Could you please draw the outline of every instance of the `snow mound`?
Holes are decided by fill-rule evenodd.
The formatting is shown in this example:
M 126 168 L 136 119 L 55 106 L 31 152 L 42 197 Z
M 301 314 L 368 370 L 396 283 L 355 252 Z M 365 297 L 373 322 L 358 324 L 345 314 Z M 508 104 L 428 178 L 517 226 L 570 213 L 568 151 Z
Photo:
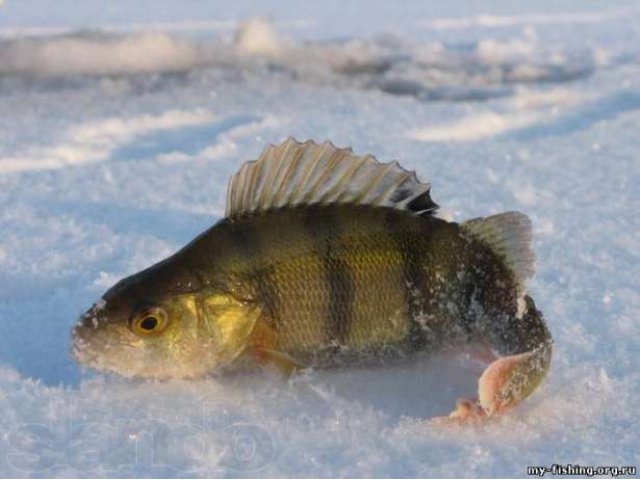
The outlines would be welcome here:
M 239 50 L 243 51 L 249 54 L 268 56 L 275 56 L 282 53 L 281 38 L 271 23 L 263 19 L 257 18 L 252 18 L 240 24 L 235 36 L 235 44 Z
M 112 75 L 123 74 L 184 71 L 197 66 L 202 59 L 197 46 L 189 42 L 161 33 L 152 32 L 126 35 L 114 35 L 91 32 L 55 36 L 51 38 L 42 37 L 8 40 L 0 48 L 0 74 L 16 74 L 25 73 L 46 76 L 91 75 Z
M 283 39 L 266 19 L 254 18 L 240 24 L 231 41 L 223 38 L 195 39 L 159 31 L 120 33 L 102 31 L 65 33 L 60 35 L 7 38 L 0 42 L 0 76 L 27 75 L 39 78 L 68 77 L 77 75 L 96 76 L 138 75 L 147 73 L 172 74 L 206 68 L 216 68 L 240 72 L 264 70 L 274 70 L 305 83 L 365 89 L 376 89 L 391 94 L 412 96 L 425 100 L 449 100 L 483 99 L 512 93 L 514 85 L 536 82 L 563 82 L 590 75 L 611 60 L 600 49 L 588 48 L 575 52 L 567 52 L 541 44 L 533 27 L 527 27 L 520 34 L 508 39 L 484 38 L 470 45 L 408 41 L 395 36 L 379 36 L 369 40 L 352 39 L 347 41 L 299 42 Z

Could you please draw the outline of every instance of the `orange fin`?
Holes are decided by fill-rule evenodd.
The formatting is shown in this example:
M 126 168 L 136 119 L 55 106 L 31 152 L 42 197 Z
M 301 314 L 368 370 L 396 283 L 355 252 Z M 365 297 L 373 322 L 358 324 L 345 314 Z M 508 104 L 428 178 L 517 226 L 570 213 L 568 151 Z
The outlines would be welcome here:
M 448 418 L 460 420 L 480 419 L 503 413 L 506 410 L 518 404 L 538 387 L 546 373 L 551 353 L 549 347 L 544 346 L 532 351 L 510 356 L 502 357 L 492 362 L 486 369 L 479 379 L 478 401 L 459 400 L 455 409 Z
M 300 370 L 305 368 L 307 366 L 285 353 L 274 350 L 264 348 L 256 347 L 257 353 L 267 362 L 274 365 L 284 376 L 288 377 Z
M 477 400 L 459 399 L 456 403 L 456 408 L 448 417 L 448 419 L 453 420 L 471 421 L 484 419 L 486 415 L 485 411 Z
M 260 318 L 256 323 L 253 332 L 251 342 L 256 349 L 266 348 L 267 349 L 275 349 L 278 343 L 278 334 L 276 330 L 272 328 L 264 318 Z
M 523 354 L 503 357 L 490 364 L 479 379 L 479 402 L 488 415 L 497 414 L 518 403 L 536 387 L 530 387 L 528 391 L 524 391 L 523 385 L 517 385 L 516 383 L 525 384 L 530 381 L 525 377 L 530 375 L 529 370 L 525 368 L 536 352 L 528 352 Z
M 284 376 L 289 377 L 297 371 L 306 368 L 304 364 L 278 349 L 278 332 L 271 327 L 263 318 L 256 323 L 252 339 L 253 351 L 258 362 L 262 364 L 273 364 Z

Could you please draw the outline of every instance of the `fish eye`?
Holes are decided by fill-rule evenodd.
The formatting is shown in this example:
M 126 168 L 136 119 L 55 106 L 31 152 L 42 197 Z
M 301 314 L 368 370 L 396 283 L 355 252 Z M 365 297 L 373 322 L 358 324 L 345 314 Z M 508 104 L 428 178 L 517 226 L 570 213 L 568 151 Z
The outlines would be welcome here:
M 131 331 L 140 336 L 148 336 L 161 333 L 166 327 L 168 323 L 168 316 L 164 310 L 158 307 L 152 307 L 154 308 L 149 308 L 134 316 L 130 324 Z
M 159 322 L 157 318 L 152 316 L 151 316 L 144 318 L 140 323 L 140 327 L 144 330 L 150 331 L 154 330 L 157 326 Z

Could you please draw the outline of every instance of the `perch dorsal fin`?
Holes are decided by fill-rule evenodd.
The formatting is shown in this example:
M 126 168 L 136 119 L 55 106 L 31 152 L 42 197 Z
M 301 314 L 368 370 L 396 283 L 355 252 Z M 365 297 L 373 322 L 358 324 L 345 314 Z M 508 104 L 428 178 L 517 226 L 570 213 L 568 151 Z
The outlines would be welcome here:
M 532 246 L 532 227 L 529 217 L 519 212 L 507 212 L 483 218 L 475 218 L 462 223 L 461 227 L 491 248 L 493 252 L 502 257 L 515 278 L 518 290 L 518 298 L 522 298 L 526 292 L 526 282 L 535 272 L 535 256 Z
M 233 217 L 286 207 L 305 205 L 321 205 L 342 204 L 365 205 L 394 208 L 413 212 L 417 214 L 432 214 L 438 206 L 430 199 L 430 184 L 419 182 L 414 171 L 407 171 L 396 162 L 382 163 L 371 155 L 359 156 L 354 154 L 350 148 L 337 148 L 329 141 L 319 144 L 310 140 L 303 143 L 289 138 L 281 144 L 268 146 L 256 160 L 245 163 L 230 180 L 227 193 L 226 216 Z

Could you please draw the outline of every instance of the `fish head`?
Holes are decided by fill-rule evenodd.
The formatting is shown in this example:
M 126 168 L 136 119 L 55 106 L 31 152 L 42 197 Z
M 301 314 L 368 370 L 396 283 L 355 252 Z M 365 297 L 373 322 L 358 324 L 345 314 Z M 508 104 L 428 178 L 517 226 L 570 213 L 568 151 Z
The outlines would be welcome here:
M 80 364 L 94 369 L 114 372 L 125 377 L 170 378 L 198 377 L 213 371 L 231 362 L 243 351 L 260 312 L 224 289 L 204 288 L 191 281 L 168 281 L 160 276 L 141 272 L 119 282 L 104 294 L 101 300 L 81 316 L 73 330 L 72 354 Z M 189 288 L 175 288 L 175 285 L 189 285 Z
M 94 369 L 113 372 L 128 377 L 140 377 L 163 378 L 196 376 L 203 373 L 203 358 L 199 358 L 207 343 L 199 335 L 196 290 L 170 288 L 180 283 L 175 281 L 168 281 L 154 272 L 144 271 L 122 280 L 108 290 L 98 302 L 81 317 L 73 329 L 72 354 L 80 364 Z

